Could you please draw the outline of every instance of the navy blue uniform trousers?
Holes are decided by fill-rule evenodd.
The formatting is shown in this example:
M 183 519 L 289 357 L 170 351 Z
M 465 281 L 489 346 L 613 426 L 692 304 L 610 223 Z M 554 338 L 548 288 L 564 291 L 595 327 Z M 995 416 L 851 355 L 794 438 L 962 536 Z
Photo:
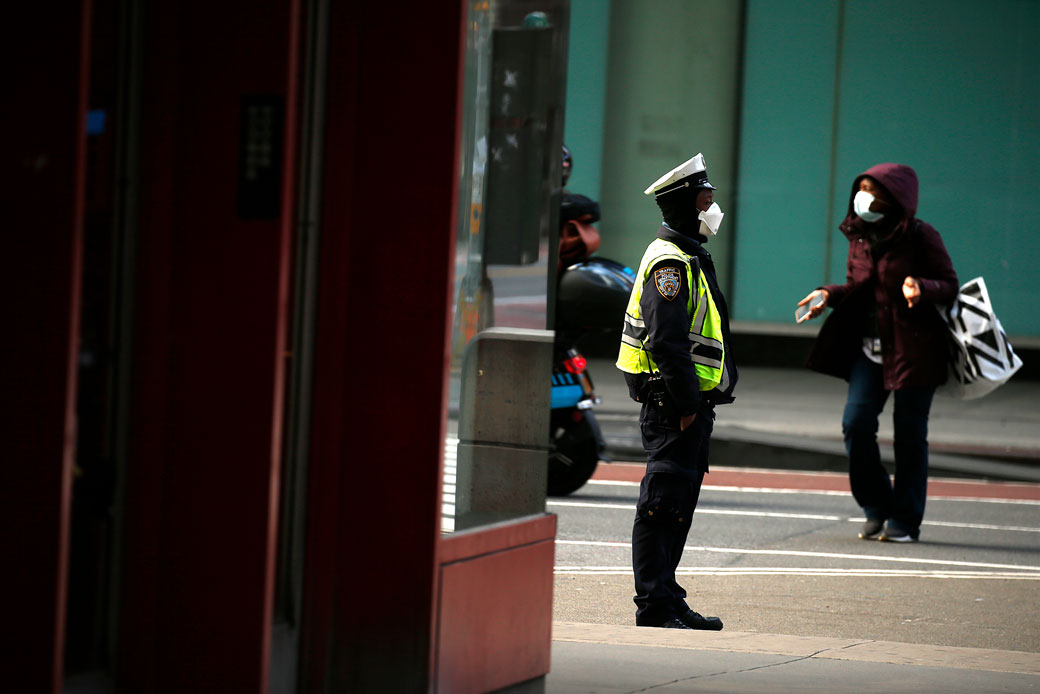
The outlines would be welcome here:
M 636 624 L 642 626 L 657 626 L 684 613 L 689 607 L 685 601 L 686 592 L 676 581 L 675 572 L 681 558 L 698 500 L 703 478 L 708 468 L 708 451 L 714 416 L 712 408 L 707 405 L 697 416 L 693 424 L 680 432 L 678 416 L 662 416 L 653 404 L 644 402 L 640 418 L 641 433 L 648 460 L 646 473 L 642 479 L 633 530 L 633 564 L 635 583 Z

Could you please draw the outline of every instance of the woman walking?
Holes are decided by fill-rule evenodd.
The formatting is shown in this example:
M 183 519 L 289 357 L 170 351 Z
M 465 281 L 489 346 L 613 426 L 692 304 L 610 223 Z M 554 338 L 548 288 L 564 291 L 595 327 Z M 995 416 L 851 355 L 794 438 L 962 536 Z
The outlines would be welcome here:
M 854 178 L 846 217 L 839 228 L 849 241 L 846 283 L 819 287 L 798 303 L 814 305 L 806 319 L 818 316 L 827 306 L 834 309 L 820 330 L 807 364 L 811 369 L 844 378 L 850 384 L 842 424 L 848 458 L 851 491 L 867 517 L 858 537 L 897 542 L 917 542 L 925 507 L 928 464 L 927 422 L 935 388 L 946 380 L 947 368 L 946 327 L 933 305 L 950 303 L 958 293 L 958 279 L 939 233 L 930 225 L 917 219 L 918 179 L 912 167 L 882 162 Z M 895 469 L 894 482 L 883 467 L 877 442 L 878 418 L 891 392 L 895 395 L 893 412 Z

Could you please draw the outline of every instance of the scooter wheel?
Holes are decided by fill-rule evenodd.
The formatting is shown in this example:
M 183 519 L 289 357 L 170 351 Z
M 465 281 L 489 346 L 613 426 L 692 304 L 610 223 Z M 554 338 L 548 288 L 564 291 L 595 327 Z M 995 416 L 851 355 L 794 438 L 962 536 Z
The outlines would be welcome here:
M 549 496 L 565 496 L 575 491 L 584 485 L 595 471 L 599 460 L 597 440 L 594 432 L 586 420 L 575 422 L 568 417 L 554 418 L 552 436 L 548 467 L 548 481 L 547 490 Z

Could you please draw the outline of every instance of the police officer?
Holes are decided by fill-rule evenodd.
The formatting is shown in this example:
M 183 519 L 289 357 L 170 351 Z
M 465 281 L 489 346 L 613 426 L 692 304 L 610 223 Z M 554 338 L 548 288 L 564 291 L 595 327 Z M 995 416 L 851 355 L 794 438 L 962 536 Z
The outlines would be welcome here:
M 644 193 L 653 194 L 665 220 L 642 258 L 626 312 L 617 367 L 624 373 L 632 398 L 641 403 L 640 426 L 647 457 L 647 470 L 642 480 L 633 531 L 636 625 L 672 628 L 721 630 L 724 626 L 718 617 L 705 617 L 690 609 L 685 601 L 686 593 L 674 578 L 708 466 L 709 441 L 713 426 L 715 405 L 732 402 L 737 374 L 729 344 L 728 311 L 716 278 L 715 267 L 703 244 L 717 233 L 723 214 L 714 200 L 702 153 L 697 155 L 658 178 Z

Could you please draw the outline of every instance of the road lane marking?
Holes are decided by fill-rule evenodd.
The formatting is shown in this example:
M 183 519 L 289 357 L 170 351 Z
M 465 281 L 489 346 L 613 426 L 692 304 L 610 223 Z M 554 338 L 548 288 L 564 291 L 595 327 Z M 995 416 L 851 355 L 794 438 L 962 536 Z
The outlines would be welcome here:
M 779 488 L 749 487 L 718 486 L 703 484 L 701 490 L 727 491 L 782 494 L 793 494 L 797 493 L 847 497 L 851 494 L 847 491 L 827 490 L 783 489 Z M 590 480 L 585 484 L 592 485 L 622 487 L 639 487 L 639 482 L 604 480 Z
M 717 491 L 751 493 L 780 494 L 805 494 L 831 496 L 851 497 L 850 492 L 835 490 L 819 490 L 755 487 L 746 487 L 722 485 L 712 485 L 704 484 L 701 491 Z M 1034 500 L 952 496 L 934 496 L 928 495 L 928 501 L 956 501 L 1032 505 L 1040 505 L 1040 501 Z M 585 484 L 594 485 L 624 487 L 639 487 L 639 482 L 600 480 L 590 480 Z
M 695 515 L 726 515 L 774 518 L 840 521 L 863 523 L 866 518 L 831 515 L 734 510 L 728 509 L 697 508 Z M 925 520 L 922 525 L 968 529 L 1031 532 L 1040 532 L 1040 527 L 1016 526 L 936 521 Z M 587 508 L 601 508 L 605 509 L 635 511 L 635 504 L 622 504 L 603 502 L 585 502 L 549 500 L 547 506 Z
M 694 546 L 684 546 L 683 552 L 706 552 L 745 555 L 791 556 L 811 558 L 846 559 L 861 561 L 873 561 L 965 567 L 984 569 L 1003 569 L 1017 571 L 1040 571 L 1040 566 L 947 560 L 892 556 L 803 551 L 793 550 L 775 550 Z M 556 545 L 568 545 L 622 548 L 631 549 L 631 542 L 568 540 L 556 539 Z
M 1040 532 L 1040 528 L 1036 527 L 1020 526 L 1009 526 L 985 524 L 962 523 L 954 522 L 934 521 L 924 520 L 921 525 L 959 528 L 1016 531 L 1029 532 Z M 856 519 L 850 518 L 849 521 L 864 522 L 866 519 Z
M 798 519 L 842 521 L 847 519 L 843 516 L 808 514 L 801 514 L 774 512 L 764 512 L 700 508 L 695 513 L 699 515 L 707 514 L 714 515 L 730 515 Z M 577 507 L 584 508 L 600 508 L 635 511 L 635 504 L 622 504 L 587 502 L 557 501 L 547 501 L 547 506 Z
M 442 531 L 452 531 L 454 526 L 456 471 L 456 454 L 457 438 L 448 438 L 446 442 L 445 451 L 442 505 Z M 762 512 L 701 508 L 699 514 L 814 520 L 843 521 L 861 523 L 864 519 L 820 514 L 791 514 L 775 512 Z M 808 494 L 832 496 L 849 496 L 848 491 L 791 489 L 713 485 L 704 485 L 704 490 L 751 493 Z M 968 529 L 1027 532 L 1040 532 L 1039 527 L 1010 526 L 925 520 L 922 525 Z M 634 504 L 619 504 L 548 500 L 547 505 L 614 509 L 634 511 Z M 929 497 L 929 501 L 972 501 L 1036 505 L 1040 502 L 1032 500 L 953 497 L 935 496 Z M 639 482 L 591 480 L 587 484 L 608 486 L 639 487 Z M 833 473 L 813 472 L 801 472 L 800 475 L 833 475 Z
M 765 567 L 678 567 L 675 572 L 677 576 L 738 576 L 742 575 L 848 577 L 910 577 L 956 579 L 1025 580 L 1040 580 L 1040 572 L 997 572 L 973 571 L 910 570 L 814 568 L 802 567 L 783 568 Z M 574 575 L 631 576 L 632 568 L 625 566 L 558 566 L 553 569 L 555 575 Z
M 635 504 L 619 504 L 604 502 L 581 502 L 565 501 L 547 500 L 547 506 L 581 507 L 584 508 L 599 508 L 623 510 L 635 510 Z

